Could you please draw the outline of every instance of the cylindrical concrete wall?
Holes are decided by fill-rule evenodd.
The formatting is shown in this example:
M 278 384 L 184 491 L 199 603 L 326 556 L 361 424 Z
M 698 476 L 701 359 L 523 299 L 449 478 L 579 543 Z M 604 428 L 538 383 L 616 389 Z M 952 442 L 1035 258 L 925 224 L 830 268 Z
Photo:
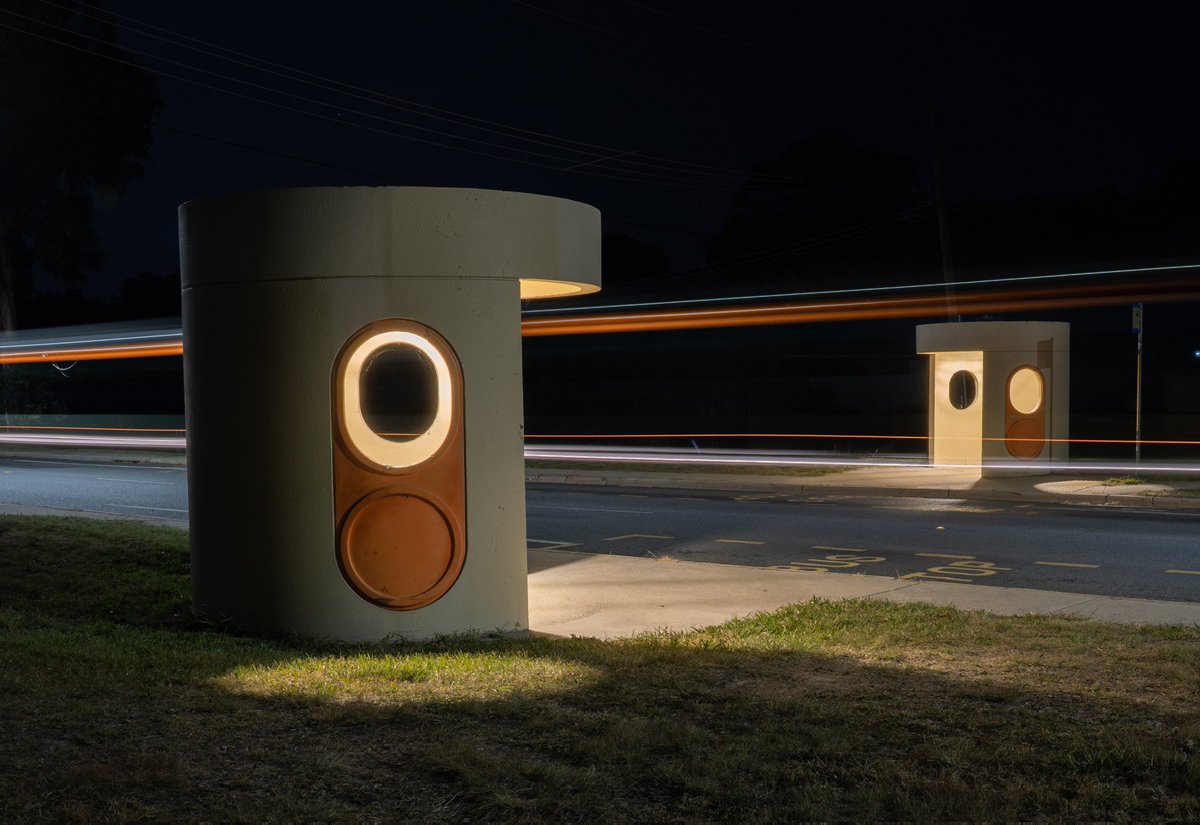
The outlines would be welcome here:
M 407 188 L 315 188 L 261 192 L 190 202 L 180 207 L 193 594 L 198 611 L 252 632 L 350 640 L 427 637 L 453 632 L 523 629 L 527 624 L 520 305 L 523 290 L 540 296 L 593 291 L 599 286 L 599 213 L 590 206 L 554 198 L 478 190 Z M 385 318 L 425 325 L 447 342 L 461 365 L 461 428 L 465 468 L 465 565 L 446 594 L 421 609 L 393 610 L 358 595 L 339 569 L 334 480 L 334 364 L 343 345 L 367 326 Z

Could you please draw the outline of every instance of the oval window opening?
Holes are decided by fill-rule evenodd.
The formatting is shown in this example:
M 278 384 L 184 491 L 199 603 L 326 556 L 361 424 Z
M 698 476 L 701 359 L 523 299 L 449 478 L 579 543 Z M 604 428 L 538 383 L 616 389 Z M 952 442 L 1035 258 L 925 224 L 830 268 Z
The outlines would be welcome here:
M 410 346 L 388 346 L 380 349 L 370 356 L 362 370 L 360 382 L 360 401 L 363 418 L 370 429 L 376 434 L 390 441 L 402 442 L 414 439 L 427 431 L 437 415 L 438 394 L 437 377 L 434 365 L 424 353 Z
M 1043 399 L 1043 380 L 1040 372 L 1032 367 L 1025 366 L 1018 369 L 1010 376 L 1008 392 L 1010 404 L 1018 414 L 1031 414 L 1035 412 L 1041 407 Z
M 949 394 L 950 402 L 955 409 L 962 410 L 966 409 L 972 405 L 977 395 L 977 382 L 973 373 L 966 370 L 959 370 L 952 375 L 949 382 Z

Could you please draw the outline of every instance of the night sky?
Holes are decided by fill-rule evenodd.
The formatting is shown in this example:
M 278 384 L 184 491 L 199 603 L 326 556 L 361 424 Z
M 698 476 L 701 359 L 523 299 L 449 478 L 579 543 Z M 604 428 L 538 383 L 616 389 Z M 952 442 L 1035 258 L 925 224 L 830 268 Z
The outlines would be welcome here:
M 1088 4 L 1057 11 L 1046 4 L 978 3 L 921 8 L 908 4 L 814 6 L 771 2 L 460 0 L 432 3 L 161 2 L 157 0 L 109 0 L 120 44 L 137 63 L 158 74 L 163 104 L 147 177 L 103 204 L 99 225 L 109 259 L 91 286 L 102 293 L 135 272 L 165 273 L 177 267 L 175 208 L 182 201 L 240 190 L 307 185 L 435 185 L 509 189 L 581 199 L 601 209 L 606 228 L 664 247 L 677 271 L 704 265 L 704 241 L 731 215 L 733 194 L 754 162 L 815 131 L 842 126 L 853 140 L 910 158 L 926 182 L 931 176 L 931 110 L 940 109 L 946 189 L 951 202 L 1064 195 L 1114 187 L 1130 192 L 1148 183 L 1175 157 L 1197 152 L 1200 4 Z M 298 81 L 300 70 L 321 87 Z

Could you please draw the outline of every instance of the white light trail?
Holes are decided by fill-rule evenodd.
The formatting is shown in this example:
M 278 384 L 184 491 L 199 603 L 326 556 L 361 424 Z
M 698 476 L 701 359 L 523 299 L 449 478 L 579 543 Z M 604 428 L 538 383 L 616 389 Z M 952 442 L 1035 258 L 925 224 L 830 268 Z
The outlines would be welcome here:
M 595 311 L 677 306 L 732 302 L 803 298 L 874 293 L 885 293 L 929 289 L 945 289 L 945 281 L 927 283 L 781 293 L 671 300 L 618 304 L 563 307 L 523 310 L 522 315 L 531 315 L 561 313 L 579 313 Z M 995 278 L 955 282 L 956 287 L 1036 282 L 1088 277 L 1109 277 L 1126 274 L 1138 274 L 1187 270 L 1200 270 L 1200 264 L 1181 264 L 1155 267 L 1145 267 Z

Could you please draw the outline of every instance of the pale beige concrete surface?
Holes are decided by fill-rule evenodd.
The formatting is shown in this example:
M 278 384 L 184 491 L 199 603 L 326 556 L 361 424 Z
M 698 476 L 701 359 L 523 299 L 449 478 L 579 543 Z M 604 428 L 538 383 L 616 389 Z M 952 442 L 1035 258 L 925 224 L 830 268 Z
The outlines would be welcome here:
M 1025 589 L 933 582 L 910 582 L 888 577 L 831 573 L 811 573 L 693 562 L 674 562 L 619 556 L 605 556 L 570 552 L 529 550 L 530 630 L 551 635 L 613 638 L 660 630 L 686 631 L 815 599 L 882 599 L 898 602 L 925 602 L 1004 615 L 1063 614 L 1129 624 L 1167 624 L 1200 625 L 1200 604 L 1132 599 Z
M 860 598 L 883 594 L 906 583 L 881 577 L 765 570 L 731 565 L 670 561 L 558 551 L 529 550 L 530 630 L 564 636 L 620 637 L 653 630 L 685 630 L 722 623 L 732 618 L 767 611 L 818 596 L 831 599 Z

